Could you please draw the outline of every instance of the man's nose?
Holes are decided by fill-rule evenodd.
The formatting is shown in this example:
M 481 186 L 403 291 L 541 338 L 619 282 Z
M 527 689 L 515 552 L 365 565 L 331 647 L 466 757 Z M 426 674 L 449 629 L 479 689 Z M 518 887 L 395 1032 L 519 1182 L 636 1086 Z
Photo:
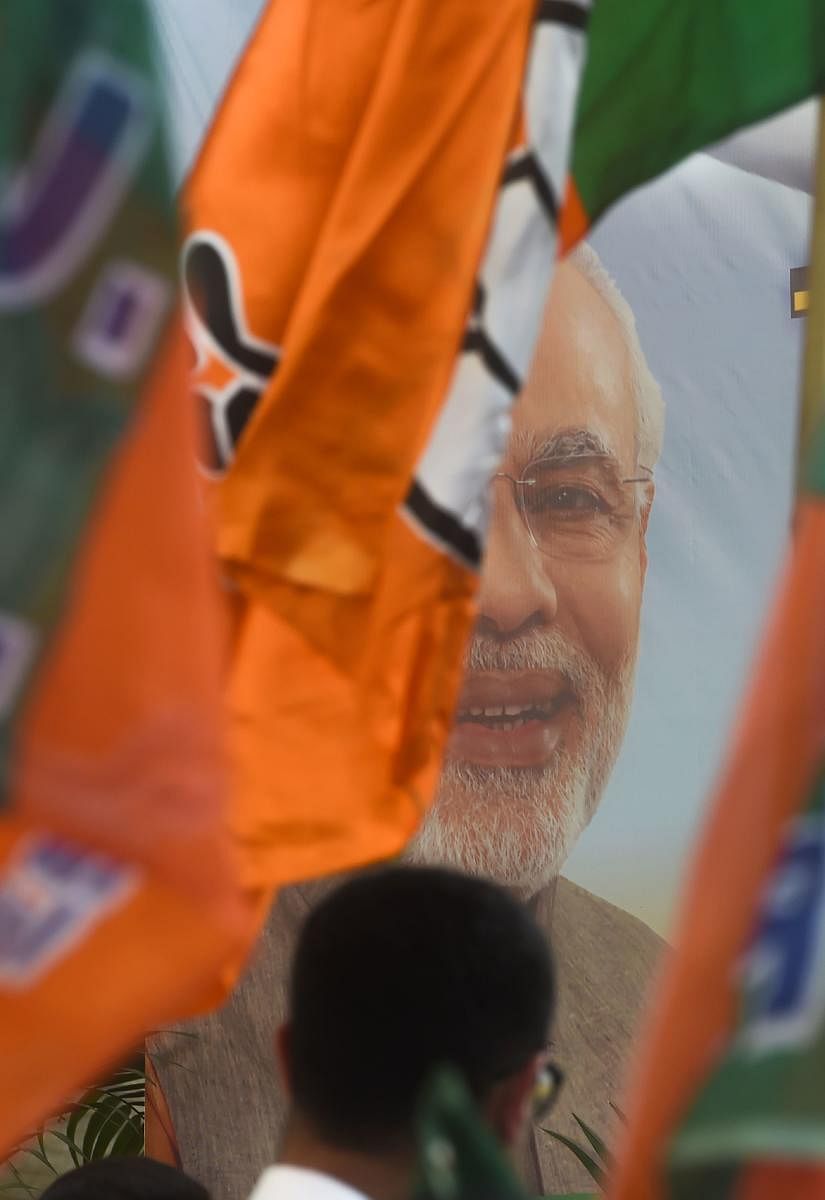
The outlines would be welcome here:
M 539 552 L 532 542 L 517 509 L 514 498 L 506 480 L 497 479 L 493 486 L 491 517 L 479 596 L 478 632 L 503 639 L 509 639 L 551 623 L 557 615 L 558 600 L 553 577 L 553 563 Z

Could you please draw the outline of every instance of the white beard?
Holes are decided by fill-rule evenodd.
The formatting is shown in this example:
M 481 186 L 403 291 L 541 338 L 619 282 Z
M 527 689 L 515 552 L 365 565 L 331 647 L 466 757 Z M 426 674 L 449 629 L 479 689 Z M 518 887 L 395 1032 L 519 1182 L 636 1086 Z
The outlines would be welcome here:
M 578 702 L 579 745 L 575 758 L 563 744 L 547 766 L 539 768 L 491 767 L 451 760 L 445 762 L 434 802 L 404 854 L 409 862 L 452 866 L 473 875 L 488 877 L 526 897 L 536 893 L 558 875 L 573 846 L 595 812 L 621 746 L 631 705 L 635 657 L 629 659 L 610 677 L 588 654 L 570 644 L 558 630 L 548 630 L 505 643 L 476 635 L 471 645 L 466 666 L 468 672 L 520 670 L 553 670 L 563 674 Z

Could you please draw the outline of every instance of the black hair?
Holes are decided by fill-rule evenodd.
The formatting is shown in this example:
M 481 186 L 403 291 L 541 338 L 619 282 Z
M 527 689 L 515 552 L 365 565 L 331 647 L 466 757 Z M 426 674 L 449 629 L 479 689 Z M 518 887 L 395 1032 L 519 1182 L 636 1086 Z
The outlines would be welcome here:
M 553 968 L 545 938 L 526 908 L 495 884 L 442 869 L 399 867 L 359 875 L 326 897 L 308 918 L 298 942 L 291 981 L 291 1074 L 295 1106 L 325 1142 L 344 1148 L 374 1153 L 409 1140 L 420 1086 L 437 1066 L 448 1064 L 459 1070 L 477 1100 L 483 1100 L 494 1083 L 519 1069 L 546 1043 L 554 999 Z
M 179 1170 L 147 1157 L 117 1156 L 89 1162 L 57 1178 L 42 1193 L 41 1200 L 211 1200 L 205 1187 Z

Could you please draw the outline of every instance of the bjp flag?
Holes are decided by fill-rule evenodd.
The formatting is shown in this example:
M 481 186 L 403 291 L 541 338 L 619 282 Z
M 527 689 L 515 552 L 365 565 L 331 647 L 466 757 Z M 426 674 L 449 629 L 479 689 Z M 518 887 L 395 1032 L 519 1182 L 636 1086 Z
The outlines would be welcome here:
M 187 387 L 188 353 L 176 311 L 176 232 L 150 35 L 142 1 L 85 0 L 0 0 L 0 511 L 3 520 L 0 571 L 0 1147 L 6 1150 L 81 1084 L 88 1083 L 151 1028 L 216 1000 L 251 935 L 251 919 L 240 897 L 223 821 L 226 792 L 220 688 L 224 635 L 206 525 L 195 477 L 195 426 Z
M 184 274 L 198 394 L 210 440 L 207 461 L 220 560 L 235 606 L 228 691 L 233 778 L 232 825 L 250 885 L 271 886 L 348 867 L 397 852 L 413 831 L 432 793 L 454 704 L 483 541 L 486 487 L 506 442 L 511 405 L 526 374 L 550 277 L 577 83 L 584 57 L 588 4 L 529 0 L 480 0 L 471 8 L 422 0 L 384 0 L 356 6 L 293 0 L 268 6 L 222 103 L 186 190 Z

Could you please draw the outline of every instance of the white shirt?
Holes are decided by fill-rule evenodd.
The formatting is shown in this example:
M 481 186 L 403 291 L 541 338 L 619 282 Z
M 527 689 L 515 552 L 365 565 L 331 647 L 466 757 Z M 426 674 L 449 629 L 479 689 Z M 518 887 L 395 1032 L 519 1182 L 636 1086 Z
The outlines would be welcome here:
M 369 1200 L 361 1192 L 328 1175 L 309 1169 L 283 1164 L 267 1168 L 260 1177 L 248 1200 Z

